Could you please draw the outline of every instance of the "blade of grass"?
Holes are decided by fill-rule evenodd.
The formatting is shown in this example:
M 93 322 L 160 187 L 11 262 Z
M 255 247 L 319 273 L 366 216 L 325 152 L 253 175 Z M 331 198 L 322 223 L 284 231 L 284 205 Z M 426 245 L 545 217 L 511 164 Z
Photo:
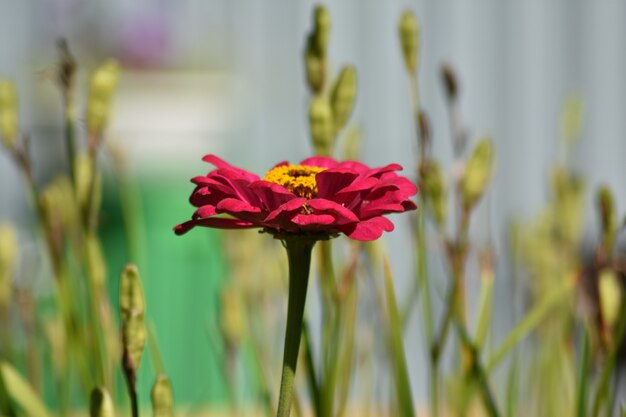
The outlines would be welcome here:
M 493 272 L 489 266 L 482 269 L 481 278 L 481 288 L 475 334 L 475 341 L 477 349 L 481 349 L 487 337 L 491 319 L 493 294 L 494 280 Z
M 622 303 L 619 320 L 614 336 L 613 343 L 610 348 L 608 355 L 603 366 L 597 391 L 594 399 L 592 416 L 597 417 L 599 414 L 602 407 L 602 404 L 606 399 L 609 386 L 610 378 L 615 368 L 618 352 L 626 330 L 626 303 Z
M 398 410 L 402 417 L 413 417 L 415 413 L 412 398 L 402 337 L 402 324 L 400 319 L 396 300 L 391 268 L 388 257 L 384 255 L 384 272 L 386 301 L 388 313 L 390 343 L 394 373 L 395 384 L 398 403 Z
M 588 386 L 587 373 L 589 361 L 589 340 L 586 328 L 583 332 L 582 350 L 581 354 L 582 356 L 579 370 L 577 396 L 576 413 L 577 417 L 583 417 L 586 415 L 587 403 L 587 388 Z
M 33 389 L 11 365 L 5 362 L 0 362 L 0 373 L 6 387 L 8 396 L 19 405 L 27 417 L 50 417 L 51 415 L 47 410 L 39 397 L 35 393 Z
M 506 405 L 506 417 L 515 417 L 518 415 L 517 410 L 517 396 L 519 377 L 519 362 L 516 356 L 512 362 L 509 372 L 507 384 Z
M 487 372 L 488 374 L 495 369 L 512 349 L 545 318 L 550 311 L 556 306 L 563 301 L 566 295 L 568 295 L 572 289 L 575 281 L 571 279 L 564 279 L 560 285 L 547 295 L 537 304 L 533 308 L 509 333 L 487 362 Z

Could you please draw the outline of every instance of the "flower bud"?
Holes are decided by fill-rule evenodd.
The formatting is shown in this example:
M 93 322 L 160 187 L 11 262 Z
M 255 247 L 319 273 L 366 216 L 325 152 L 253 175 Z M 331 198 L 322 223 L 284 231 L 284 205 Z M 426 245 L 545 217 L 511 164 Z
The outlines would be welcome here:
M 91 393 L 90 404 L 90 417 L 115 417 L 114 405 L 110 396 L 106 388 L 102 387 L 98 387 L 93 389 Z
M 156 379 L 151 391 L 151 399 L 153 410 L 153 417 L 173 417 L 174 414 L 173 409 L 173 395 L 170 382 L 166 375 L 162 374 L 159 374 Z
M 318 155 L 329 156 L 332 152 L 334 144 L 335 132 L 332 110 L 327 100 L 321 97 L 316 97 L 312 99 L 309 110 L 309 118 L 311 135 L 315 150 Z
M 616 275 L 615 272 L 607 268 L 600 272 L 598 280 L 598 287 L 600 302 L 600 308 L 604 322 L 610 327 L 613 327 L 617 322 L 619 316 L 619 312 L 622 300 L 621 288 Z
M 416 72 L 418 64 L 419 42 L 420 30 L 418 22 L 412 11 L 406 11 L 401 15 L 398 27 L 400 41 L 407 71 L 412 74 Z
M 243 337 L 245 329 L 245 322 L 243 314 L 244 308 L 238 293 L 238 290 L 231 285 L 224 288 L 221 295 L 221 328 L 227 342 L 232 345 L 239 345 Z
M 113 60 L 109 60 L 95 70 L 91 78 L 87 109 L 87 124 L 89 133 L 98 136 L 101 134 L 108 120 L 110 111 L 113 94 L 117 86 L 119 75 L 119 66 L 117 62 Z
M 76 198 L 78 204 L 81 210 L 86 210 L 90 205 L 95 209 L 99 207 L 102 194 L 102 173 L 97 169 L 94 173 L 93 159 L 86 153 L 81 153 L 76 156 L 74 163 Z M 90 187 L 94 187 L 93 191 Z M 95 174 L 95 179 L 92 178 Z M 93 199 L 93 201 L 88 200 Z
M 327 8 L 323 5 L 319 5 L 315 7 L 314 16 L 314 20 L 313 41 L 316 52 L 320 57 L 325 57 L 330 36 L 331 22 L 331 18 Z
M 137 267 L 133 265 L 127 265 L 121 275 L 119 296 L 122 324 L 122 341 L 124 353 L 124 364 L 129 366 L 134 373 L 139 367 L 146 339 L 146 331 L 144 317 L 145 303 L 139 273 Z
M 353 66 L 346 66 L 341 70 L 334 87 L 331 96 L 331 104 L 336 131 L 344 127 L 353 109 L 357 91 L 357 82 L 356 71 Z
M 17 100 L 17 96 L 14 84 L 8 80 L 0 80 L 0 135 L 4 145 L 11 152 L 15 150 L 16 146 L 18 131 L 18 123 L 19 117 Z
M 307 83 L 312 92 L 319 95 L 323 90 L 326 77 L 326 60 L 316 55 L 316 53 L 308 46 L 305 56 L 305 63 L 307 79 Z
M 561 131 L 561 136 L 568 144 L 573 144 L 580 135 L 582 128 L 583 121 L 584 103 L 581 97 L 574 95 L 567 98 L 562 109 L 560 129 Z
M 92 233 L 88 233 L 85 237 L 86 255 L 88 260 L 87 265 L 89 269 L 89 276 L 95 288 L 103 288 L 105 284 L 107 271 L 101 244 L 96 235 Z
M 428 160 L 421 169 L 421 192 L 437 226 L 440 228 L 444 227 L 447 215 L 447 189 L 444 177 L 440 166 L 436 161 Z
M 362 136 L 359 127 L 349 127 L 346 131 L 342 140 L 343 144 L 343 155 L 342 159 L 347 160 L 360 160 Z
M 458 95 L 458 83 L 456 75 L 451 65 L 444 63 L 441 68 L 441 74 L 442 80 L 444 87 L 448 100 L 453 101 L 457 99 Z
M 464 207 L 467 209 L 471 208 L 480 198 L 484 192 L 491 178 L 493 167 L 493 148 L 491 140 L 487 139 L 482 139 L 475 147 L 467 162 L 463 176 L 461 180 L 461 189 Z
M 608 186 L 603 186 L 598 189 L 596 200 L 600 216 L 602 241 L 604 246 L 607 250 L 611 250 L 617 231 L 617 218 L 615 210 L 615 204 L 613 195 Z
M 8 224 L 0 224 L 0 309 L 8 307 L 8 305 L 11 299 L 13 275 L 14 275 L 18 254 L 18 245 L 17 234 L 14 228 Z

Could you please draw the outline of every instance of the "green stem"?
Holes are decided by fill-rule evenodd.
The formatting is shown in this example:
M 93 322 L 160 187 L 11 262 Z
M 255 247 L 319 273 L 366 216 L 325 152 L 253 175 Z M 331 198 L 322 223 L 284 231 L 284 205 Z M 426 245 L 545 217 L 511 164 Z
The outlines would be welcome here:
M 290 413 L 298 354 L 302 331 L 302 326 L 311 259 L 311 253 L 314 242 L 302 237 L 290 237 L 285 240 L 285 246 L 287 251 L 289 268 L 289 292 L 287 322 L 284 347 L 283 366 L 279 399 L 277 417 L 288 417 Z

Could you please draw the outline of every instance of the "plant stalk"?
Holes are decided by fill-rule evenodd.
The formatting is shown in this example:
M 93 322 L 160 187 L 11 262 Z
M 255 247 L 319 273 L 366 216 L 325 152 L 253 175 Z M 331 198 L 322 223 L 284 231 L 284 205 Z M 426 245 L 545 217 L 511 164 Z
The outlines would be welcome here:
M 315 242 L 301 237 L 290 237 L 285 240 L 285 246 L 287 251 L 289 268 L 289 292 L 287 322 L 285 337 L 282 374 L 278 407 L 277 417 L 288 417 L 290 413 L 295 379 L 295 375 L 302 330 L 303 317 L 308 283 L 312 249 Z

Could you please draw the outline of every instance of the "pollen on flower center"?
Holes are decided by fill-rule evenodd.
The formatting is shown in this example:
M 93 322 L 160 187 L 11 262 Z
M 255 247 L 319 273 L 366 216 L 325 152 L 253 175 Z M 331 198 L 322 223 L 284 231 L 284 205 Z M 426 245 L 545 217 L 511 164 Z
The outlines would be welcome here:
M 299 197 L 303 197 L 309 199 L 316 197 L 317 193 L 317 186 L 315 177 L 317 173 L 324 171 L 327 168 L 313 166 L 299 165 L 282 165 L 274 168 L 267 172 L 264 178 L 265 181 L 271 182 L 282 186 Z

